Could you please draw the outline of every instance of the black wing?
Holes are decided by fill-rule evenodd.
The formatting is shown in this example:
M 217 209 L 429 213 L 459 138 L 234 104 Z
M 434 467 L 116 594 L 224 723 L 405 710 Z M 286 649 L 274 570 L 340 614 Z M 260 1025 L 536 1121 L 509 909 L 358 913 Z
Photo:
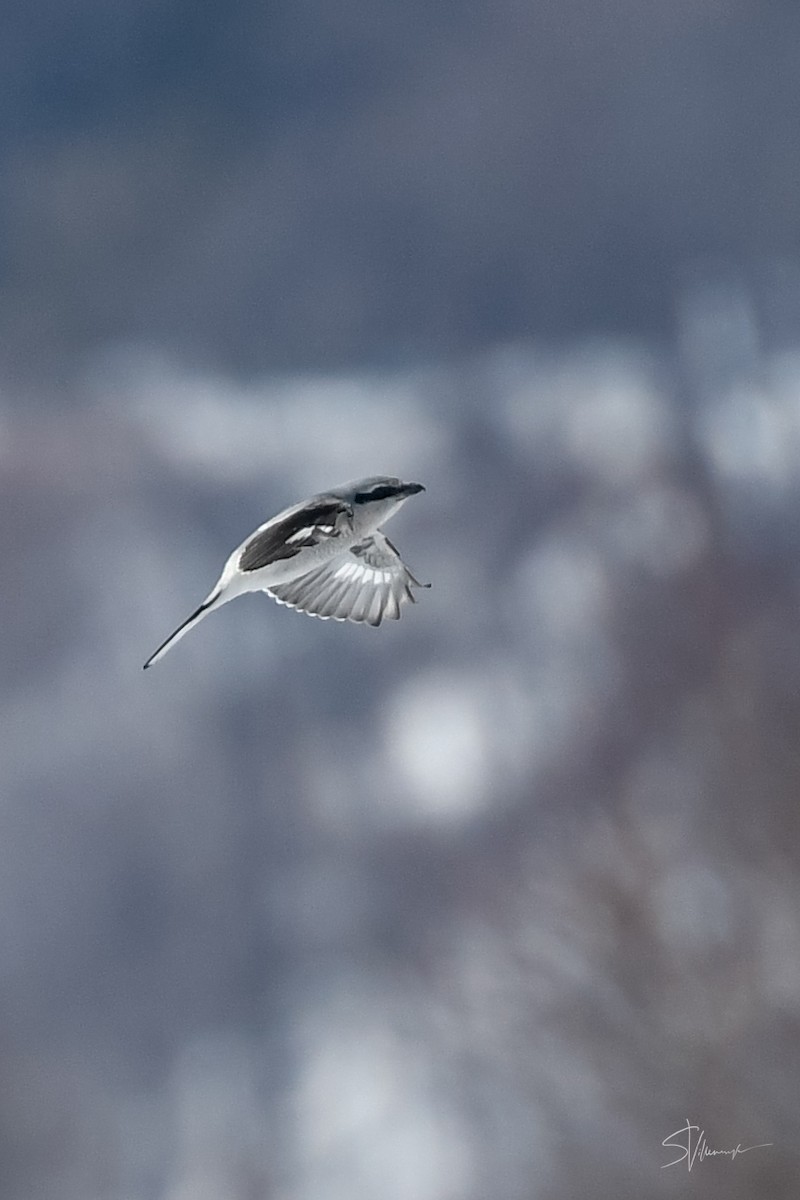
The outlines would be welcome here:
M 323 539 L 336 536 L 343 517 L 348 518 L 352 514 L 349 505 L 340 501 L 323 501 L 311 506 L 301 506 L 299 511 L 292 511 L 270 522 L 255 533 L 244 546 L 239 559 L 238 568 L 244 572 L 252 572 L 278 561 L 294 557 L 302 548 L 318 544 Z

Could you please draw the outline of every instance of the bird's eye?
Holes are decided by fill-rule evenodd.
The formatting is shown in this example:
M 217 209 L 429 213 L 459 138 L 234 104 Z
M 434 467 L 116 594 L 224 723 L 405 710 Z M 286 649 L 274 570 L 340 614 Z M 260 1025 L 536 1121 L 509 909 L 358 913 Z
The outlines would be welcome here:
M 397 494 L 397 488 L 393 486 L 381 484 L 383 485 L 377 485 L 368 491 L 356 493 L 355 500 L 360 503 L 372 502 L 392 497 Z

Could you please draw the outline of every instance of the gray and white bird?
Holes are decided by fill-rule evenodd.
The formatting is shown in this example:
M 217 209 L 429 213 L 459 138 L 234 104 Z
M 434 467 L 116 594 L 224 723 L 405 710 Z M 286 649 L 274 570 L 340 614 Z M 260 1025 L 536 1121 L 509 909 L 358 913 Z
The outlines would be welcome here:
M 379 527 L 411 496 L 425 490 L 422 484 L 402 482 L 399 478 L 375 476 L 346 484 L 286 509 L 262 525 L 231 554 L 216 585 L 196 611 L 168 637 L 143 666 L 150 667 L 205 616 L 227 602 L 247 592 L 264 591 L 280 603 L 323 619 L 346 620 L 379 625 L 384 617 L 399 619 L 404 602 L 416 602 L 411 587 L 429 587 L 415 578 Z

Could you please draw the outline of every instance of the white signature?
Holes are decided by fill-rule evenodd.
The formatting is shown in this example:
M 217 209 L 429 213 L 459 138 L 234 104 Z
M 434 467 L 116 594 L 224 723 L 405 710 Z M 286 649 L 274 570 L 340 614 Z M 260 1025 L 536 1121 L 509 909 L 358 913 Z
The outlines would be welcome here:
M 729 1157 L 732 1162 L 737 1156 L 756 1149 L 770 1146 L 774 1143 L 762 1143 L 744 1147 L 740 1143 L 731 1149 L 711 1149 L 706 1141 L 705 1132 L 697 1125 L 691 1124 L 687 1118 L 686 1124 L 663 1140 L 662 1147 L 681 1150 L 681 1155 L 666 1164 L 662 1164 L 662 1169 L 685 1162 L 690 1172 L 696 1161 L 702 1162 L 705 1158 L 721 1156 Z

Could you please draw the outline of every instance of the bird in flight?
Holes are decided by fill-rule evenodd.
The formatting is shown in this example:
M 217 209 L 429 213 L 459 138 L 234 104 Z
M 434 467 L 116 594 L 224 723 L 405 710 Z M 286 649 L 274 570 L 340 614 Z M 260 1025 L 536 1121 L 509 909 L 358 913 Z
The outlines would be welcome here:
M 422 484 L 402 482 L 399 478 L 375 476 L 346 484 L 286 509 L 262 525 L 231 554 L 216 585 L 196 611 L 171 634 L 144 664 L 145 669 L 154 664 L 185 634 L 212 611 L 240 595 L 263 590 L 281 604 L 324 619 L 347 620 L 379 625 L 384 617 L 399 619 L 404 602 L 416 602 L 411 587 L 429 587 L 416 579 L 379 527 L 411 496 L 425 490 Z

